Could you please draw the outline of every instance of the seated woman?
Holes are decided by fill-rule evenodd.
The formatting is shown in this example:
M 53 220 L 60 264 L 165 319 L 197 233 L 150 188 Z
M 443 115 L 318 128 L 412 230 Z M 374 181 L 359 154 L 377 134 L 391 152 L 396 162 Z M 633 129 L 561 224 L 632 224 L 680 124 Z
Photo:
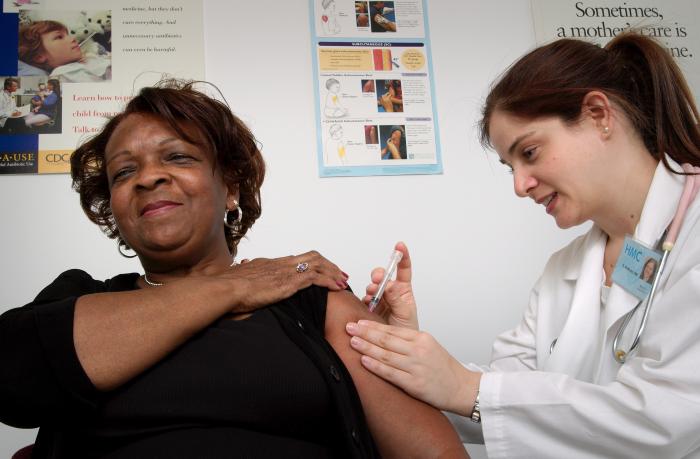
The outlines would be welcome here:
M 64 272 L 29 304 L 0 315 L 0 421 L 16 427 L 40 427 L 33 458 L 166 458 L 293 457 L 466 457 L 466 451 L 442 414 L 364 370 L 345 338 L 344 323 L 362 318 L 376 318 L 346 288 L 346 277 L 336 266 L 314 252 L 272 260 L 257 259 L 240 265 L 231 263 L 238 243 L 260 214 L 260 190 L 265 167 L 253 135 L 224 104 L 193 88 L 191 83 L 168 81 L 155 88 L 145 88 L 94 137 L 85 143 L 71 157 L 73 183 L 85 213 L 125 250 L 133 249 L 146 273 L 121 274 L 102 282 L 77 269 Z
M 111 80 L 111 56 L 107 54 L 95 54 L 85 55 L 76 39 L 70 35 L 66 26 L 57 21 L 43 20 L 20 26 L 19 32 L 18 63 L 18 72 L 20 76 L 41 75 L 59 79 L 63 82 L 95 82 Z
M 38 103 L 24 119 L 26 127 L 36 127 L 48 123 L 57 116 L 57 106 L 61 95 L 60 82 L 56 79 L 50 79 L 47 83 L 47 89 L 43 92 L 43 96 L 39 95 L 32 97 L 33 102 L 36 98 Z

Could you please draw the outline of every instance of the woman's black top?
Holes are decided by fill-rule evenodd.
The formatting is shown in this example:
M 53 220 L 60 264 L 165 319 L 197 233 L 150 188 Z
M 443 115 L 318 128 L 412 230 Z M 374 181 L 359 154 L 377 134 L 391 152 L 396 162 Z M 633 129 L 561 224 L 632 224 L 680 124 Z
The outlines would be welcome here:
M 260 310 L 242 321 L 221 319 L 202 331 L 154 366 L 115 391 L 103 394 L 96 390 L 79 364 L 73 342 L 73 311 L 77 297 L 91 293 L 135 290 L 138 274 L 123 274 L 101 283 L 81 270 L 65 271 L 31 303 L 0 315 L 0 421 L 19 427 L 40 427 L 33 456 L 41 458 L 273 458 L 379 457 L 366 424 L 358 396 L 348 372 L 323 335 L 328 291 L 314 286 L 301 291 L 289 299 Z

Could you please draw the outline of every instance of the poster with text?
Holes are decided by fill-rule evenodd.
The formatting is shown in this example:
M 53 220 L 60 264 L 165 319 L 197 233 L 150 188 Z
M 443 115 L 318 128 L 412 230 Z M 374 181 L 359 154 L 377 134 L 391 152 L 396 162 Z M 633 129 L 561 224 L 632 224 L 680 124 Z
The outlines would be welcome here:
M 700 16 L 700 3 L 696 0 L 673 0 L 669 1 L 639 0 L 612 1 L 605 0 L 531 0 L 532 10 L 537 42 L 541 44 L 560 38 L 586 39 L 602 45 L 618 34 L 630 29 L 634 29 L 645 35 L 656 38 L 676 60 L 683 72 L 695 96 L 696 103 L 700 102 L 700 25 L 697 20 Z
M 345 176 L 423 174 L 442 173 L 426 6 L 423 0 L 377 1 L 310 0 L 312 32 L 312 54 L 317 122 L 317 151 L 320 177 Z
M 66 173 L 70 170 L 69 156 L 78 145 L 99 131 L 109 117 L 120 111 L 141 87 L 151 85 L 168 76 L 191 79 L 204 79 L 202 0 L 156 0 L 143 4 L 118 0 L 94 0 L 88 3 L 75 0 L 3 0 L 0 20 L 0 78 L 3 88 L 0 98 L 0 174 L 33 174 Z

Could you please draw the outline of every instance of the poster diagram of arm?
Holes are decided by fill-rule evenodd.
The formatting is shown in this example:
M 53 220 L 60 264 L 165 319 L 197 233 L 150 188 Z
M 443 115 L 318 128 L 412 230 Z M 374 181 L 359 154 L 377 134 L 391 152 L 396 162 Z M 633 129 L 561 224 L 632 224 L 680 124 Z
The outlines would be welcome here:
M 343 117 L 348 115 L 348 111 L 343 105 L 341 101 L 340 90 L 340 84 L 338 80 L 334 78 L 329 78 L 325 84 L 327 91 L 325 99 L 324 114 L 326 117 L 335 118 Z
M 335 35 L 340 33 L 341 31 L 336 11 L 336 0 L 322 0 L 321 24 L 326 34 Z
M 346 147 L 343 138 L 343 127 L 339 124 L 332 124 L 327 131 L 329 135 L 326 141 L 324 150 L 325 154 L 325 160 L 327 164 L 338 165 L 346 165 Z

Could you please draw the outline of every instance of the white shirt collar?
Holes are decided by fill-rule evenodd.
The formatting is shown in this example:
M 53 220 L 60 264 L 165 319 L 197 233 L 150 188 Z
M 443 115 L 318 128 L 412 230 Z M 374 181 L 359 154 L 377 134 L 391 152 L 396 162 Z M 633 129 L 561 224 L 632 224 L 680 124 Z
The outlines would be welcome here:
M 684 184 L 684 176 L 671 173 L 660 160 L 655 171 L 634 236 L 638 240 L 651 247 L 656 245 L 666 229 L 670 224 L 676 210 Z M 590 231 L 584 236 L 581 242 L 584 246 L 591 248 L 597 246 L 597 250 L 604 250 L 606 238 L 602 230 L 595 223 Z M 563 275 L 564 279 L 575 280 L 581 276 L 582 262 L 567 263 L 568 268 Z M 667 155 L 665 156 L 669 164 L 674 170 L 681 171 L 681 167 Z
M 638 223 L 633 237 L 649 246 L 654 247 L 670 224 L 676 211 L 684 185 L 685 177 L 671 172 L 664 166 L 663 161 L 659 161 Z M 666 159 L 673 170 L 682 171 L 681 166 L 666 154 Z

